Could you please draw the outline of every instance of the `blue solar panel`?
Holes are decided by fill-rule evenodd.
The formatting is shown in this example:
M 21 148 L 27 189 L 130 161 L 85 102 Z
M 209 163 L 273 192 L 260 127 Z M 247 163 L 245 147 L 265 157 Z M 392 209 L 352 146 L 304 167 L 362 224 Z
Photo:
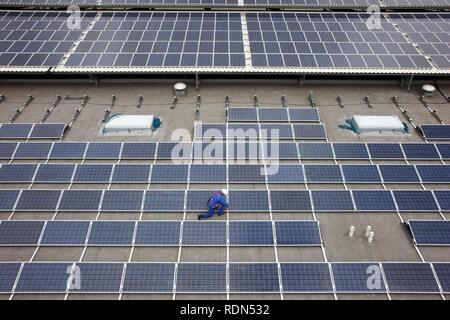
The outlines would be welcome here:
M 393 293 L 398 292 L 408 293 L 409 292 L 415 292 L 419 293 L 432 292 L 438 293 L 439 289 L 432 270 L 430 264 L 426 263 L 383 263 L 382 265 L 389 291 Z
M 422 182 L 427 183 L 450 183 L 450 166 L 444 165 L 416 165 L 417 170 L 421 178 Z
M 404 159 L 405 157 L 399 144 L 387 143 L 368 143 L 367 145 L 370 155 L 371 159 Z
M 275 221 L 276 233 L 276 239 L 277 245 L 289 245 L 304 246 L 321 245 L 321 239 L 318 222 L 316 221 Z
M 207 183 L 208 182 L 218 183 L 222 182 L 226 182 L 226 165 L 212 165 L 205 164 L 203 165 L 191 165 L 190 170 L 190 176 L 189 180 L 194 183 L 199 182 Z
M 113 165 L 93 164 L 79 164 L 77 166 L 73 180 L 74 182 L 95 183 L 109 183 L 111 176 Z
M 423 190 L 422 191 L 408 190 L 403 191 L 395 190 L 393 192 L 399 211 L 437 211 L 438 209 L 432 194 L 431 191 L 427 191 Z
M 66 292 L 69 277 L 72 264 L 68 263 L 25 263 L 19 278 L 15 292 Z
M 140 221 L 138 224 L 135 242 L 135 245 L 178 245 L 180 236 L 180 222 L 176 221 Z
M 183 211 L 184 207 L 185 190 L 148 190 L 145 195 L 144 211 L 158 211 L 162 212 L 169 211 Z M 206 198 L 205 204 L 207 200 Z M 206 204 L 205 209 L 206 211 Z
M 349 191 L 343 190 L 316 190 L 311 192 L 314 205 L 314 211 L 353 211 L 354 208 L 351 196 Z
M 41 245 L 84 245 L 89 228 L 90 222 L 88 221 L 48 221 L 46 225 L 45 230 L 42 236 Z
M 333 143 L 333 147 L 335 156 L 338 159 L 368 159 L 369 155 L 365 144 L 361 143 Z
M 259 121 L 263 121 L 278 122 L 288 121 L 288 110 L 284 108 L 259 108 L 258 111 L 258 117 Z
M 234 142 L 230 142 L 228 145 L 228 155 L 227 153 L 228 158 L 234 160 L 239 159 L 237 160 L 244 159 L 261 159 L 263 155 L 262 154 L 262 148 L 259 143 L 251 142 L 246 143 Z M 268 151 L 272 158 L 274 153 L 269 152 L 276 151 L 272 149 Z
M 187 201 L 186 205 L 187 211 L 205 211 L 205 213 L 208 209 L 208 203 L 211 192 L 210 190 L 188 190 L 187 195 Z
M 40 164 L 37 170 L 37 172 L 34 178 L 34 182 L 38 182 L 42 183 L 47 182 L 47 183 L 52 182 L 56 182 L 67 183 L 71 181 L 74 169 L 75 169 L 75 165 L 69 164 Z
M 173 291 L 175 263 L 128 263 L 126 266 L 126 270 L 123 287 L 123 292 L 171 292 Z
M 271 205 L 273 211 L 312 211 L 310 196 L 308 191 L 304 190 L 270 190 Z
M 301 160 L 302 159 L 332 159 L 334 158 L 333 151 L 330 143 L 298 143 L 298 147 Z
M 44 225 L 44 221 L 2 221 L 0 225 L 0 245 L 37 245 Z
M 433 263 L 433 266 L 440 284 L 443 292 L 445 293 L 449 293 L 450 291 L 450 263 Z
M 296 125 L 293 125 L 295 139 L 309 139 L 322 140 L 326 139 L 326 135 L 325 128 L 322 124 L 313 124 L 303 125 L 305 124 L 298 125 L 294 124 Z
M 75 143 L 54 143 L 50 155 L 51 158 L 74 159 L 82 159 L 84 156 L 87 145 L 87 143 L 77 143 L 73 142 Z
M 88 146 L 85 157 L 87 158 L 85 159 L 117 159 L 121 156 L 120 155 L 122 144 L 120 143 L 95 143 L 91 142 Z
M 131 245 L 133 240 L 134 230 L 135 226 L 135 222 L 125 221 L 95 221 L 92 223 L 91 230 L 89 235 L 88 244 L 91 245 Z
M 0 159 L 11 159 L 13 156 L 18 144 L 17 143 L 7 142 L 1 142 L 0 145 Z
M 303 174 L 303 170 L 301 165 L 285 165 L 277 164 L 279 165 L 272 164 L 274 165 L 267 165 L 267 177 L 269 183 L 303 183 L 305 180 Z
M 341 171 L 339 165 L 304 165 L 305 175 L 307 183 L 324 183 L 343 182 Z
M 443 160 L 444 159 L 450 159 L 450 144 L 439 143 L 435 144 L 435 145 L 439 152 Z
M 229 109 L 228 107 L 228 111 L 227 118 L 228 116 L 228 121 L 257 121 L 258 119 L 257 109 L 255 108 L 247 108 L 237 107 L 239 108 L 230 107 Z
M 20 197 L 15 209 L 18 211 L 54 211 L 58 205 L 58 201 L 60 197 L 61 190 L 23 190 Z
M 415 241 L 419 245 L 450 245 L 450 221 L 438 220 L 409 220 L 408 223 Z
M 185 183 L 187 182 L 188 174 L 188 165 L 169 165 L 166 164 L 162 165 L 153 165 L 151 175 L 151 183 L 168 183 L 172 182 Z
M 443 211 L 450 211 L 450 191 L 445 190 L 435 190 L 433 192 L 436 198 L 440 208 Z
M 234 191 L 230 191 L 229 200 L 230 210 L 237 212 L 241 211 L 252 212 L 265 211 L 265 212 L 269 211 L 268 196 L 267 191 L 251 190 L 244 190 Z
M 219 139 L 225 139 L 226 137 L 226 124 L 214 123 L 206 123 L 198 122 L 200 123 L 195 123 L 194 128 L 194 135 L 196 139 L 199 139 L 208 140 L 214 137 L 214 138 Z
M 256 264 L 248 263 L 230 263 L 229 272 L 230 292 L 279 292 L 280 288 L 277 264 L 273 263 L 260 263 Z
M 55 138 L 61 138 L 64 134 L 65 128 L 66 130 L 66 125 L 62 123 L 35 123 L 31 132 L 29 138 L 43 139 L 50 138 L 50 139 Z
M 262 153 L 263 151 L 265 159 L 286 160 L 291 159 L 298 160 L 298 153 L 297 148 L 295 143 L 277 143 L 273 142 L 271 143 L 264 143 L 262 149 L 263 147 Z
M 272 224 L 271 222 L 263 221 L 229 221 L 229 239 L 230 245 L 273 245 L 274 241 L 273 235 Z
M 430 140 L 450 140 L 450 126 L 448 125 L 443 125 L 441 124 L 437 125 L 423 124 L 419 127 L 422 132 L 425 139 Z
M 183 224 L 183 232 L 182 245 L 206 245 L 210 246 L 215 245 L 226 245 L 226 222 L 212 221 L 185 221 Z
M 140 190 L 105 190 L 102 202 L 101 209 L 103 211 L 141 211 L 143 195 L 144 192 Z
M 156 147 L 156 143 L 123 143 L 122 151 L 121 154 L 121 158 L 124 159 L 154 159 L 155 155 Z
M 70 292 L 119 292 L 122 276 L 124 264 L 122 263 L 79 263 L 76 265 L 80 268 L 81 288 L 72 288 Z
M 229 165 L 228 170 L 229 183 L 265 183 L 265 170 L 263 165 Z
M 227 148 L 225 143 L 212 142 L 208 143 L 204 142 L 194 142 L 193 145 L 193 158 L 195 161 L 200 160 L 214 160 L 221 161 L 226 158 L 226 154 Z
M 259 128 L 258 124 L 239 124 L 229 123 L 227 129 L 227 139 L 232 140 L 245 140 L 243 139 L 252 140 L 257 140 L 259 136 Z
M 117 183 L 148 183 L 149 179 L 151 166 L 149 165 L 145 165 L 129 164 L 131 165 L 123 164 L 118 164 L 114 166 L 113 173 L 111 181 Z
M 291 122 L 319 122 L 320 120 L 318 112 L 319 111 L 315 108 L 290 108 L 288 109 L 289 113 L 289 117 Z
M 52 144 L 50 143 L 28 143 L 24 142 L 26 143 L 19 143 L 19 147 L 18 145 L 16 152 L 14 154 L 14 159 L 45 159 L 48 157 L 51 147 L 52 149 Z
M 33 164 L 3 164 L 0 169 L 0 182 L 5 183 L 7 182 L 12 183 L 16 183 L 25 182 L 31 183 L 33 179 L 35 171 L 36 171 L 37 165 Z
M 0 190 L 0 211 L 11 211 L 13 210 L 20 192 L 20 190 Z
M 419 144 L 415 144 L 409 143 L 411 144 L 402 144 L 402 147 L 404 152 L 407 159 L 439 159 L 440 157 L 434 145 L 435 144 L 424 144 L 426 143 Z
M 0 263 L 0 292 L 3 293 L 8 293 L 12 291 L 14 285 L 19 271 L 21 266 L 21 263 Z
M 226 264 L 213 263 L 209 264 L 203 263 L 179 263 L 178 268 L 176 286 L 176 292 L 226 292 Z
M 397 211 L 391 192 L 390 191 L 380 190 L 353 190 L 352 192 L 355 203 L 356 209 L 358 211 Z
M 162 142 L 158 143 L 157 153 L 156 155 L 157 159 L 170 159 L 173 161 L 179 159 L 187 159 L 191 158 L 192 154 L 192 144 L 190 143 Z
M 331 265 L 335 286 L 337 292 L 344 292 L 355 293 L 359 292 L 370 293 L 381 293 L 386 291 L 386 289 L 381 272 L 381 266 L 377 263 L 332 263 Z
M 21 123 L 15 124 L 5 123 L 1 125 L 0 130 L 0 138 L 17 139 L 24 139 L 28 137 L 33 125 L 34 124 L 29 124 Z
M 376 165 L 342 165 L 342 170 L 346 183 L 377 183 L 381 182 L 381 178 Z
M 293 134 L 291 125 L 287 124 L 261 124 L 260 129 L 260 137 L 268 140 L 270 139 L 274 140 L 283 139 L 293 139 Z
M 58 211 L 98 211 L 103 191 L 99 190 L 64 190 L 58 207 Z
M 420 180 L 415 169 L 413 165 L 378 165 L 382 176 L 385 183 L 413 183 L 415 182 L 419 184 Z
M 284 292 L 333 292 L 330 271 L 327 263 L 281 263 L 281 274 L 283 289 Z

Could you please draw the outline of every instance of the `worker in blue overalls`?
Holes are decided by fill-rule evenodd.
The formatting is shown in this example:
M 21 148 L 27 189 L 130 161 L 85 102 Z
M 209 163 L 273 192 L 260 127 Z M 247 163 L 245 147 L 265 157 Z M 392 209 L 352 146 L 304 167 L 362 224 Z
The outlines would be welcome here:
M 220 216 L 224 214 L 224 212 L 228 207 L 229 206 L 226 200 L 227 194 L 228 196 L 228 191 L 224 189 L 220 191 L 215 191 L 211 193 L 207 203 L 208 209 L 208 213 L 198 215 L 198 220 L 207 219 L 213 216 L 215 211 L 217 210 L 218 212 L 218 216 Z

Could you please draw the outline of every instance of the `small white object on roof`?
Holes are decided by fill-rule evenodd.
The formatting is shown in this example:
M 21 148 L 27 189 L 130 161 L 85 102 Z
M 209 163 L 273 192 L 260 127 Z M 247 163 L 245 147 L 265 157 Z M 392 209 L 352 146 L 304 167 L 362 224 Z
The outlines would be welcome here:
M 184 96 L 186 92 L 187 85 L 185 83 L 179 82 L 177 83 L 175 83 L 174 88 L 176 96 Z
M 435 86 L 434 86 L 430 84 L 424 84 L 422 87 L 422 92 L 424 96 L 433 96 L 436 90 Z
M 352 123 L 355 128 L 357 133 L 374 132 L 405 132 L 405 127 L 401 120 L 396 116 L 374 116 L 354 115 L 352 119 L 351 118 Z
M 103 130 L 104 133 L 113 132 L 121 132 L 128 131 L 126 132 L 142 131 L 151 130 L 154 118 L 154 115 L 115 115 L 110 118 L 105 124 Z

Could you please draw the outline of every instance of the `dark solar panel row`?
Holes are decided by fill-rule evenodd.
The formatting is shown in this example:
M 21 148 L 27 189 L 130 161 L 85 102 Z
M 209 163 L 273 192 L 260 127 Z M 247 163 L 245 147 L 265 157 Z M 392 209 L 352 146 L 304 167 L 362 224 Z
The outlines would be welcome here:
M 408 225 L 411 231 L 414 240 L 417 245 L 429 245 L 450 246 L 450 221 L 442 220 L 408 220 Z
M 320 122 L 319 114 L 316 108 L 268 108 L 269 107 L 261 108 L 253 108 L 231 107 L 227 111 L 227 119 L 231 122 L 270 122 Z
M 62 137 L 66 128 L 66 124 L 60 123 L 20 123 L 16 124 L 4 123 L 0 125 L 0 139 L 58 139 Z
M 450 140 L 450 125 L 442 125 L 422 124 L 421 126 L 420 124 L 420 129 L 425 139 L 430 140 Z

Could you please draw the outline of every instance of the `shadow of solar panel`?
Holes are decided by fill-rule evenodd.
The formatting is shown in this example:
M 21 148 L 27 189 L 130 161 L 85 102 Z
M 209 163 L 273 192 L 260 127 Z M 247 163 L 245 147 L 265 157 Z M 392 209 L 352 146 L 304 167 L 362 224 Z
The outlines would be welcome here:
M 290 108 L 288 109 L 290 121 L 293 122 L 319 122 L 320 120 L 318 110 L 315 108 Z
M 371 159 L 404 159 L 405 157 L 399 144 L 381 143 L 369 143 L 368 142 L 367 147 L 369 151 Z
M 381 274 L 381 266 L 377 263 L 332 263 L 331 265 L 335 287 L 337 292 L 359 293 L 382 293 L 387 291 Z M 380 277 L 373 277 L 376 273 Z
M 444 211 L 450 211 L 450 191 L 444 190 L 433 190 L 434 196 L 435 196 L 441 210 Z
M 419 183 L 420 181 L 419 177 L 413 165 L 378 165 L 382 176 L 385 183 L 415 183 L 413 182 Z
M 18 211 L 52 211 L 56 210 L 60 196 L 62 190 L 22 190 L 20 197 L 15 209 Z
M 450 144 L 440 143 L 438 143 L 434 145 L 438 150 L 440 154 L 442 159 L 450 159 Z
M 270 193 L 272 211 L 292 211 L 296 212 L 301 211 L 312 211 L 311 202 L 309 191 L 303 190 L 271 190 Z
M 0 245 L 37 245 L 44 225 L 44 221 L 2 221 L 0 225 Z
M 391 192 L 390 191 L 382 190 L 353 190 L 352 193 L 356 208 L 357 211 L 397 211 Z
M 118 159 L 120 156 L 122 145 L 121 143 L 95 143 L 91 142 L 88 146 L 85 157 L 87 158 L 85 159 Z
M 275 221 L 276 233 L 276 241 L 277 245 L 281 245 L 310 246 L 321 246 L 321 239 L 318 222 L 316 221 Z
M 343 182 L 341 171 L 339 165 L 304 165 L 305 175 L 306 181 L 309 183 L 324 183 Z
M 113 165 L 89 164 L 78 164 L 76 168 L 75 174 L 73 180 L 74 182 L 93 183 L 107 183 L 110 181 Z
M 24 123 L 14 124 L 7 123 L 3 123 L 0 128 L 0 138 L 10 138 L 23 139 L 28 137 L 32 128 L 33 124 Z
M 155 159 L 156 143 L 123 143 L 122 151 L 121 154 L 121 158 L 124 159 Z
M 124 264 L 122 263 L 79 263 L 75 265 L 79 267 L 81 280 L 82 279 L 80 288 L 73 287 L 68 291 L 72 292 L 109 292 L 114 293 L 119 292 L 120 288 Z
M 114 166 L 113 173 L 111 181 L 117 183 L 149 183 L 150 179 L 149 180 L 151 165 L 140 165 L 134 164 L 126 165 L 118 164 Z
M 179 263 L 178 268 L 176 286 L 176 292 L 180 293 L 185 292 L 187 293 L 192 292 L 226 292 L 226 276 L 227 272 L 225 263 Z
M 188 190 L 187 193 L 186 211 L 205 211 L 205 213 L 208 209 L 208 204 L 209 198 L 212 192 L 212 190 Z
M 450 245 L 450 221 L 440 220 L 408 220 L 408 224 L 411 230 L 414 240 L 417 245 Z
M 14 208 L 18 197 L 20 192 L 20 190 L 0 190 L 0 211 L 12 211 Z
M 439 159 L 440 157 L 434 145 L 435 144 L 417 144 L 410 143 L 406 144 L 402 144 L 402 147 L 404 152 L 407 159 Z
M 388 287 L 390 292 L 398 292 L 405 293 L 414 292 L 421 293 L 432 292 L 439 293 L 439 289 L 434 276 L 433 272 L 429 263 L 382 263 L 382 265 Z
M 172 292 L 173 290 L 174 281 L 175 263 L 127 263 L 123 287 L 123 292 Z
M 259 108 L 258 111 L 258 115 L 259 121 L 281 122 L 287 121 L 289 120 L 288 115 L 288 109 L 284 108 Z
M 346 183 L 381 183 L 381 178 L 376 165 L 343 165 L 341 166 L 344 177 Z
M 334 159 L 333 151 L 330 143 L 297 143 L 299 151 L 300 159 Z
M 191 183 L 197 183 L 202 182 L 204 183 L 209 182 L 218 183 L 222 182 L 226 182 L 226 165 L 213 165 L 205 164 L 203 165 L 191 165 L 190 170 L 190 177 L 189 179 Z
M 68 164 L 40 164 L 34 177 L 33 182 L 45 183 L 43 182 L 51 183 L 55 182 L 68 183 L 72 180 L 72 176 L 76 165 Z
M 182 245 L 205 245 L 209 246 L 214 245 L 226 245 L 227 240 L 226 237 L 226 222 L 214 221 L 201 221 L 203 222 L 195 221 L 185 221 L 183 224 L 183 232 Z
M 87 145 L 87 143 L 64 143 L 60 142 L 62 143 L 54 143 L 50 154 L 50 158 L 54 158 L 75 159 L 82 159 L 84 156 Z
M 277 264 L 273 263 L 230 263 L 229 272 L 230 292 L 280 292 L 280 287 Z
M 64 190 L 58 207 L 58 211 L 99 211 L 100 202 L 102 197 L 103 191 L 101 190 Z
M 14 285 L 17 278 L 18 273 L 21 266 L 21 263 L 0 263 L 0 292 L 4 293 L 8 293 L 12 291 Z
M 44 292 L 66 292 L 70 271 L 73 265 L 69 263 L 25 263 L 20 275 L 15 292 L 33 292 L 37 293 Z
M 65 124 L 61 123 L 35 123 L 29 137 L 32 138 L 40 138 L 47 139 L 45 138 L 52 139 L 60 138 L 63 136 L 66 126 Z
M 441 125 L 443 124 L 435 125 L 423 124 L 419 126 L 421 130 L 425 139 L 430 140 L 450 140 L 450 126 L 448 125 Z
M 314 124 L 306 125 L 295 124 L 293 125 L 294 133 L 294 138 L 297 139 L 314 139 L 319 140 L 326 139 L 326 135 L 324 126 L 321 124 Z
M 440 284 L 443 292 L 445 293 L 449 293 L 450 291 L 450 263 L 433 263 L 433 266 Z
M 45 159 L 48 157 L 50 150 L 52 147 L 52 143 L 29 143 L 25 142 L 23 143 L 19 143 L 19 145 L 14 155 L 14 159 Z
M 422 182 L 427 183 L 450 183 L 450 166 L 444 165 L 416 165 L 417 170 L 419 173 Z
M 184 207 L 185 190 L 147 190 L 145 196 L 144 211 L 158 211 L 162 212 L 171 211 L 183 211 Z
M 199 160 L 215 161 L 219 161 L 219 163 L 224 163 L 223 159 L 226 159 L 227 144 L 220 142 L 194 142 L 193 145 L 193 157 L 194 161 Z
M 256 142 L 249 142 L 245 143 L 239 142 L 229 142 L 228 145 L 228 154 L 227 152 L 228 159 L 235 160 L 246 160 L 248 159 L 253 160 L 260 159 L 263 157 L 262 153 L 262 149 L 260 144 Z
M 179 245 L 180 229 L 180 222 L 176 221 L 139 221 L 136 234 L 135 245 L 140 245 L 144 246 L 151 245 Z
M 229 197 L 229 206 L 230 210 L 235 211 L 255 212 L 260 211 L 269 211 L 268 196 L 267 191 L 247 190 L 231 190 Z
M 436 204 L 431 191 L 427 191 L 423 190 L 419 191 L 409 190 L 394 190 L 393 193 L 399 211 L 437 211 L 438 209 L 437 204 Z
M 315 190 L 311 192 L 315 211 L 354 211 L 354 207 L 350 193 L 350 191 L 342 190 L 337 191 L 333 190 Z
M 0 143 L 0 159 L 12 159 L 13 156 L 18 145 L 18 143 L 5 142 L 1 142 L 3 143 Z
M 304 179 L 302 167 L 301 165 L 283 165 L 275 164 L 271 166 L 269 164 L 267 167 L 267 178 L 269 183 L 302 183 L 305 181 Z
M 287 139 L 293 139 L 293 135 L 292 126 L 289 124 L 261 124 L 260 127 L 260 137 L 264 139 L 270 140 Z
M 333 147 L 335 156 L 338 159 L 368 159 L 369 155 L 365 144 L 361 143 L 333 143 Z
M 142 202 L 144 191 L 142 190 L 105 190 L 104 193 L 101 208 L 102 211 L 141 211 L 142 206 Z
M 270 143 L 266 143 L 262 144 L 263 152 L 266 159 L 282 160 L 293 159 L 298 159 L 298 155 L 297 148 L 295 143 L 279 143 L 274 142 Z
M 273 245 L 274 243 L 273 232 L 272 227 L 272 223 L 268 221 L 229 221 L 229 241 L 230 245 L 256 245 L 260 246 L 267 245 Z
M 47 222 L 40 244 L 43 245 L 84 245 L 86 241 L 86 237 L 89 229 L 90 221 L 47 221 Z
M 227 113 L 227 117 L 228 121 L 244 121 L 242 122 L 249 121 L 257 121 L 258 119 L 257 109 L 255 108 L 232 107 L 229 107 Z
M 265 170 L 263 165 L 229 165 L 228 170 L 228 177 L 230 183 L 265 183 Z
M 89 245 L 131 245 L 133 241 L 134 230 L 135 226 L 135 222 L 127 221 L 93 221 L 90 232 L 88 242 Z
M 210 123 L 196 122 L 194 126 L 194 135 L 196 139 L 202 139 L 204 140 L 213 139 L 213 138 L 218 140 L 225 139 L 226 137 L 226 124 L 218 123 Z
M 171 183 L 169 182 L 187 183 L 188 177 L 188 173 L 189 165 L 174 165 L 162 164 L 160 165 L 156 164 L 152 166 L 151 179 L 151 183 Z
M 16 183 L 25 182 L 31 183 L 33 179 L 35 172 L 38 166 L 34 164 L 3 164 L 0 169 L 0 182 L 5 183 Z
M 190 159 L 192 155 L 192 143 L 164 142 L 159 142 L 157 150 L 157 159 L 170 159 L 174 161 L 178 159 Z
M 281 263 L 281 274 L 283 289 L 284 292 L 333 292 L 330 271 L 327 263 Z

